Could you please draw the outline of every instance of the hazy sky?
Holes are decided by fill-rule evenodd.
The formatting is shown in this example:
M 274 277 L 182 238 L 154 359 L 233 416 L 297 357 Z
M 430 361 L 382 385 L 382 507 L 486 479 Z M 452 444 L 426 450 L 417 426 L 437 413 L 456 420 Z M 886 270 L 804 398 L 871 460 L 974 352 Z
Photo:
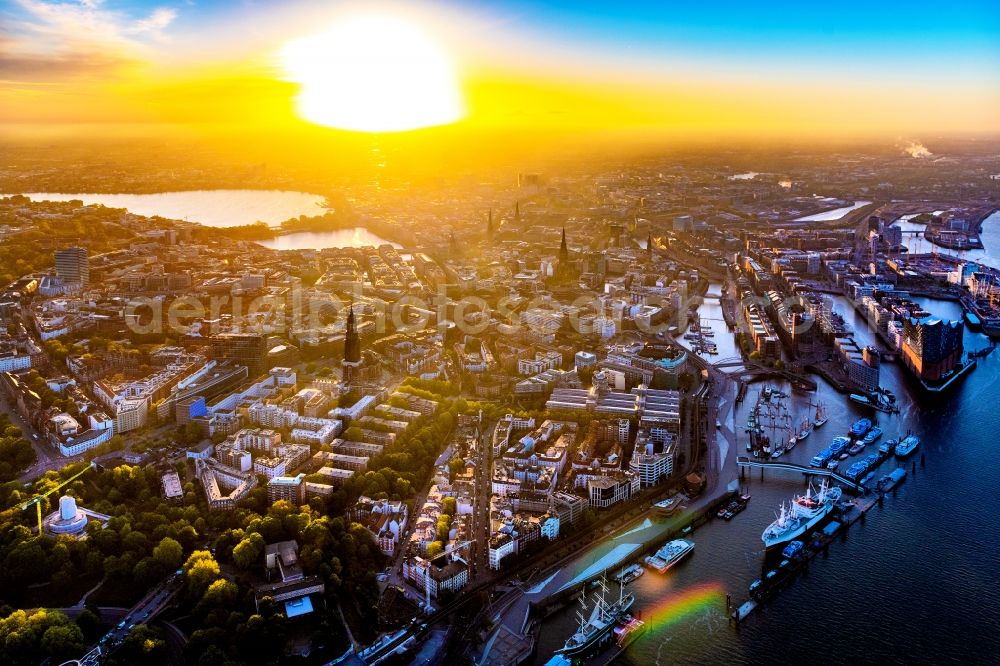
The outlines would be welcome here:
M 453 63 L 469 126 L 545 128 L 629 128 L 707 134 L 897 134 L 1000 131 L 1000 3 L 994 2 L 726 2 L 476 2 L 340 3 L 300 0 L 278 2 L 183 0 L 161 2 L 101 0 L 0 0 L 0 123 L 145 123 L 291 126 L 304 123 L 296 112 L 297 81 L 281 69 L 280 54 L 288 42 L 317 33 L 359 11 L 390 16 L 419 27 Z

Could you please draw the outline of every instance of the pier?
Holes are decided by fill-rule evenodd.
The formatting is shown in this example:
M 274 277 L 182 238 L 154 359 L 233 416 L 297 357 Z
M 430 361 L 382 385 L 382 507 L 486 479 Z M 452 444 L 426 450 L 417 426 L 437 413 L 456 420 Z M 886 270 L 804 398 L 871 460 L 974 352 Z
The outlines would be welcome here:
M 838 505 L 838 512 L 826 528 L 817 534 L 794 559 L 789 567 L 782 570 L 780 566 L 772 570 L 779 573 L 769 582 L 762 576 L 762 586 L 758 592 L 754 592 L 751 598 L 737 606 L 733 604 L 729 604 L 730 620 L 738 624 L 747 618 L 768 599 L 777 594 L 781 588 L 789 584 L 799 572 L 807 568 L 809 563 L 816 555 L 828 552 L 829 546 L 838 536 L 842 537 L 849 527 L 862 519 L 873 507 L 882 505 L 887 492 L 893 494 L 898 485 L 905 480 L 905 476 L 894 485 L 884 488 L 880 482 L 879 493 L 856 498 L 849 502 Z M 916 470 L 915 461 L 911 469 Z M 831 525 L 837 526 L 830 530 Z
M 789 471 L 794 471 L 809 475 L 825 476 L 833 479 L 860 494 L 868 492 L 865 486 L 840 474 L 835 471 L 824 468 L 813 468 L 790 463 L 757 461 L 745 456 L 737 456 L 737 463 L 741 471 L 741 478 L 745 468 L 760 468 L 762 472 L 766 469 Z

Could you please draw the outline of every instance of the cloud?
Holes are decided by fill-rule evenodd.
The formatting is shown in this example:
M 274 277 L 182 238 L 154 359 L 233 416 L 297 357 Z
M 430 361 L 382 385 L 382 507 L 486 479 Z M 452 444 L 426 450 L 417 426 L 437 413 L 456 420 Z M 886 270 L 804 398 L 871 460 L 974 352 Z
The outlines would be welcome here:
M 165 7 L 155 8 L 147 18 L 137 21 L 128 31 L 135 34 L 148 33 L 152 33 L 159 34 L 172 23 L 177 16 L 177 10 Z
M 169 41 L 167 30 L 177 17 L 177 11 L 169 7 L 159 7 L 140 16 L 109 8 L 103 0 L 52 1 L 40 0 L 14 0 L 21 11 L 5 24 L 0 35 L 0 79 L 35 82 L 72 80 L 87 76 L 108 77 L 131 63 L 139 62 L 152 45 Z

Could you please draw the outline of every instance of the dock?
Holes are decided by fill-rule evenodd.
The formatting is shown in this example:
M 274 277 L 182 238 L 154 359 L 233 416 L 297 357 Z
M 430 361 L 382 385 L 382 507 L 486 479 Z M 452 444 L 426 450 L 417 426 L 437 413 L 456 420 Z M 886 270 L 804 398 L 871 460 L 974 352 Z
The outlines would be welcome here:
M 827 553 L 830 544 L 866 515 L 873 507 L 883 505 L 886 494 L 893 494 L 906 477 L 904 475 L 891 485 L 881 486 L 878 494 L 871 494 L 858 497 L 848 502 L 840 504 L 830 523 L 811 540 L 791 562 L 787 568 L 776 567 L 772 571 L 776 572 L 774 578 L 766 582 L 766 578 L 762 577 L 762 585 L 750 598 L 739 605 L 731 605 L 730 620 L 738 625 L 748 617 L 768 599 L 772 598 L 784 587 L 791 583 L 800 572 L 808 568 L 809 562 L 821 553 Z M 915 461 L 911 469 L 916 470 Z

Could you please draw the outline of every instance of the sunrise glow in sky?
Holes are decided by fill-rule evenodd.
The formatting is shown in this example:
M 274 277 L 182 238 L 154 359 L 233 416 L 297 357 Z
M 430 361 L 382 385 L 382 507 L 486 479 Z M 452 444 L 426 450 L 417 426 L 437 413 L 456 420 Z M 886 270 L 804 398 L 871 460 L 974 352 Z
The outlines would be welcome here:
M 294 128 L 308 127 L 384 133 L 451 125 L 562 131 L 617 127 L 697 135 L 892 135 L 934 132 L 994 133 L 1000 130 L 1000 4 L 988 1 L 878 3 L 853 1 L 829 3 L 776 2 L 766 7 L 750 2 L 681 3 L 551 2 L 471 2 L 341 3 L 301 0 L 266 2 L 191 0 L 1 0 L 0 5 L 0 125 L 5 127 L 85 124 Z

